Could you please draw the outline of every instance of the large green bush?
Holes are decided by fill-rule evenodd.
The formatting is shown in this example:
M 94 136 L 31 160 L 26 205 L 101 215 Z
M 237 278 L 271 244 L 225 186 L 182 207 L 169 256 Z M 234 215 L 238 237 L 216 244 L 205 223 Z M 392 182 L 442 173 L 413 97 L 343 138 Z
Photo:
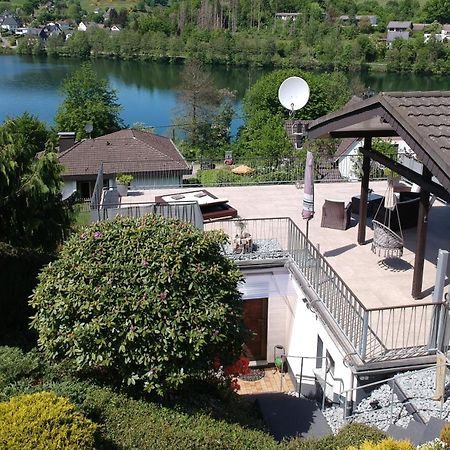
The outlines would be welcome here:
M 57 396 L 51 392 L 41 392 L 33 394 L 26 394 L 12 398 L 8 401 L 0 403 L 0 447 L 11 450 L 33 450 L 82 449 L 86 450 L 95 448 L 95 441 L 94 436 L 97 426 L 77 412 L 74 407 L 67 399 Z
M 221 254 L 221 245 L 226 239 L 224 234 L 217 232 L 205 233 L 186 223 L 157 216 L 147 216 L 139 219 L 120 218 L 95 224 L 72 236 L 63 247 L 58 260 L 48 266 L 40 275 L 40 281 L 30 302 L 37 311 L 31 324 L 39 332 L 39 344 L 47 356 L 55 360 L 67 358 L 73 361 L 78 369 L 93 369 L 126 382 L 160 394 L 179 386 L 191 375 L 209 368 L 218 354 L 225 363 L 238 355 L 243 340 L 241 322 L 242 306 L 237 285 L 242 276 L 233 262 Z

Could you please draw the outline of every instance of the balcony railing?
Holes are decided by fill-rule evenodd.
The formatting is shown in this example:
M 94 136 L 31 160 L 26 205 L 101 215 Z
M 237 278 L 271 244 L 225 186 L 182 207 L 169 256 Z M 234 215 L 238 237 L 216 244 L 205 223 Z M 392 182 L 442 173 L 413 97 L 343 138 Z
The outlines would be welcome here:
M 205 230 L 222 229 L 231 241 L 223 250 L 226 255 L 240 261 L 258 260 L 262 262 L 279 258 L 289 259 L 300 273 L 304 281 L 315 294 L 356 354 L 365 362 L 392 360 L 425 355 L 436 349 L 436 343 L 439 327 L 445 326 L 446 306 L 442 303 L 432 303 L 367 309 L 350 288 L 332 267 L 320 252 L 306 237 L 290 218 L 270 218 L 268 219 L 236 219 L 205 224 Z M 243 232 L 251 235 L 251 247 L 242 248 L 237 245 Z
M 216 160 L 188 161 L 188 165 L 190 172 L 189 176 L 176 171 L 164 169 L 160 161 L 145 161 L 156 168 L 152 172 L 131 172 L 134 178 L 132 184 L 132 189 L 152 189 L 164 187 L 199 186 L 209 187 L 216 186 L 281 184 L 301 183 L 304 178 L 305 158 L 298 158 L 283 158 L 276 160 L 272 160 L 257 158 L 239 158 L 232 161 L 232 165 Z M 316 182 L 332 182 L 355 181 L 361 179 L 362 167 L 362 158 L 356 154 L 348 156 L 316 158 L 314 162 L 314 178 Z M 372 160 L 370 171 L 370 180 L 377 180 L 386 178 L 384 166 Z M 103 163 L 103 176 L 105 180 L 111 180 L 109 186 L 113 185 L 116 174 L 110 170 L 111 164 Z M 244 164 L 250 168 L 250 173 L 238 175 L 233 173 L 232 169 Z M 399 154 L 403 164 L 408 165 L 407 161 L 417 165 L 418 163 L 406 154 Z M 124 172 L 127 164 L 137 168 L 143 162 L 123 161 Z

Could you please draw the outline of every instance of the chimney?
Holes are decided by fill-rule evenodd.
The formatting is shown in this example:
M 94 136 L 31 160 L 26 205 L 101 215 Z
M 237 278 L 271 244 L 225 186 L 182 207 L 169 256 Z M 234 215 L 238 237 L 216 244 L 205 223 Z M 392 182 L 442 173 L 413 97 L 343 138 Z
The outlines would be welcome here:
M 75 139 L 76 133 L 74 132 L 58 132 L 59 140 L 59 152 L 63 152 L 71 147 L 75 144 Z

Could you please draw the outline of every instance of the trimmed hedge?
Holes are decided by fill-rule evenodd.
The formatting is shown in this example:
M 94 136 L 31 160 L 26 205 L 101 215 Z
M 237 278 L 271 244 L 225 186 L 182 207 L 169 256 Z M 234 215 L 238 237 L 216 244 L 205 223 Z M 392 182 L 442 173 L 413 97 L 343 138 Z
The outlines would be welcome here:
M 35 345 L 37 336 L 29 327 L 30 317 L 34 312 L 28 303 L 28 299 L 37 283 L 37 275 L 44 266 L 54 259 L 53 255 L 47 254 L 34 250 L 14 247 L 0 241 L 0 345 L 18 345 L 29 349 Z
M 77 412 L 72 404 L 66 399 L 58 396 L 51 392 L 41 392 L 33 394 L 26 394 L 12 398 L 8 401 L 0 403 L 0 447 L 12 450 L 37 450 L 82 449 L 87 450 L 95 448 L 95 434 L 97 426 Z

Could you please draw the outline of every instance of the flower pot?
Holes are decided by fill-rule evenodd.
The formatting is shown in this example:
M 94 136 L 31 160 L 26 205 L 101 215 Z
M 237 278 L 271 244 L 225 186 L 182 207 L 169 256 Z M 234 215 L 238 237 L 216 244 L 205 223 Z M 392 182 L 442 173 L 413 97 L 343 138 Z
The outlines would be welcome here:
M 123 184 L 119 183 L 117 183 L 117 189 L 119 196 L 123 197 L 127 196 L 128 190 L 128 185 Z

